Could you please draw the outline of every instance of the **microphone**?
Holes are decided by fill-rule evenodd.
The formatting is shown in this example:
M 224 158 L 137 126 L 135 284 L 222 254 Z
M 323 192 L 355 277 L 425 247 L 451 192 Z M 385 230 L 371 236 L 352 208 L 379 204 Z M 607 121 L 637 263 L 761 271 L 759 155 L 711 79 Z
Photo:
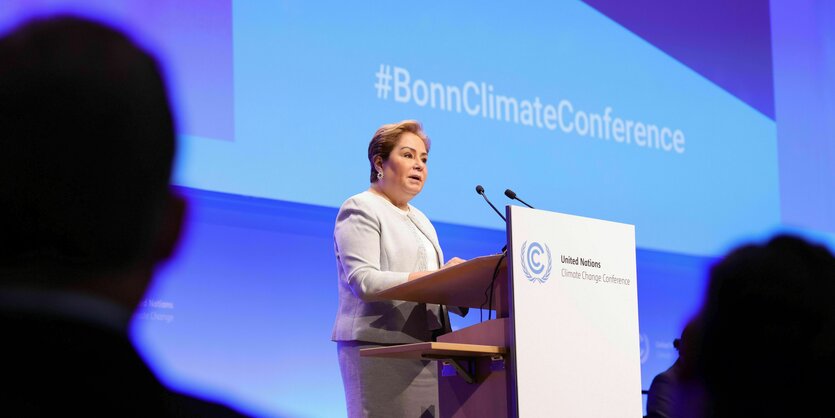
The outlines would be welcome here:
M 493 301 L 494 285 L 498 274 L 502 259 L 504 259 L 506 255 L 507 245 L 502 248 L 502 254 L 497 263 L 489 286 L 485 290 L 485 302 L 482 304 L 480 309 L 483 310 L 485 304 L 488 304 L 488 320 L 490 320 Z M 497 214 L 506 222 L 508 221 L 489 200 L 486 195 L 484 188 L 480 185 L 476 185 L 476 192 L 484 198 L 484 199 Z
M 522 203 L 526 206 L 532 209 L 534 209 L 534 207 L 528 204 L 522 200 L 518 198 L 515 192 L 514 192 L 510 189 L 506 189 L 504 193 L 506 196 L 512 200 L 517 200 Z
M 476 192 L 484 198 L 484 199 L 497 214 L 506 222 L 508 222 L 507 221 L 504 215 L 502 215 L 500 211 L 490 202 L 485 193 L 484 189 L 481 185 L 477 185 L 476 188 Z

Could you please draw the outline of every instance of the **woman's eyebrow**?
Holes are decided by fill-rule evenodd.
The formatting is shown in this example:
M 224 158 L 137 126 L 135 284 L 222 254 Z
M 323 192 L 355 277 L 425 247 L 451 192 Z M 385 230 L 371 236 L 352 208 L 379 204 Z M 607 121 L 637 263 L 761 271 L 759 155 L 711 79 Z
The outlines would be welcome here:
M 406 149 L 411 151 L 415 153 L 417 153 L 417 150 L 411 147 L 407 146 L 403 146 L 402 145 L 401 150 Z M 428 156 L 428 153 L 424 152 L 421 156 Z

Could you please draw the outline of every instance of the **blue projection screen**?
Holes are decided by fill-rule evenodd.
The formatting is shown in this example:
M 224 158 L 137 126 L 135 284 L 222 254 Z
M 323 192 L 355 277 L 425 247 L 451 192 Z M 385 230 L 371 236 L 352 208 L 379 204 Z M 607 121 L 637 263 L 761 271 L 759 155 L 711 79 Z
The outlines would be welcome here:
M 121 28 L 160 58 L 168 80 L 180 132 L 175 185 L 190 202 L 190 216 L 178 256 L 161 269 L 133 324 L 134 343 L 161 378 L 175 388 L 224 401 L 259 416 L 329 417 L 346 415 L 335 345 L 329 339 L 337 301 L 332 232 L 337 209 L 344 199 L 368 187 L 367 144 L 378 125 L 405 119 L 420 119 L 432 141 L 427 187 L 413 202 L 434 221 L 446 255 L 468 258 L 497 252 L 505 243 L 504 224 L 473 192 L 477 183 L 504 206 L 500 192 L 509 187 L 538 208 L 636 225 L 643 388 L 677 358 L 671 342 L 700 304 L 707 267 L 734 245 L 787 229 L 835 243 L 833 123 L 824 116 L 835 107 L 835 95 L 814 89 L 818 85 L 835 86 L 835 38 L 829 6 L 822 1 L 784 2 L 753 1 L 743 15 L 720 0 L 683 2 L 678 10 L 659 0 L 640 0 L 630 7 L 614 0 L 506 3 L 462 2 L 419 5 L 289 1 L 7 0 L 0 10 L 0 30 L 5 31 L 29 17 L 64 12 L 86 15 Z M 479 322 L 478 311 L 453 321 L 455 329 Z
M 476 183 L 496 192 L 512 186 L 542 208 L 636 224 L 641 247 L 704 255 L 718 254 L 734 239 L 780 223 L 775 122 L 582 2 L 560 2 L 547 8 L 510 6 L 480 9 L 462 5 L 435 10 L 404 5 L 373 6 L 334 4 L 323 14 L 319 5 L 242 2 L 234 8 L 236 131 L 234 141 L 219 141 L 187 134 L 177 183 L 196 188 L 335 207 L 352 191 L 366 188 L 365 152 L 370 134 L 381 122 L 413 118 L 423 121 L 432 140 L 430 185 L 415 203 L 438 220 L 487 228 L 501 227 L 470 193 Z

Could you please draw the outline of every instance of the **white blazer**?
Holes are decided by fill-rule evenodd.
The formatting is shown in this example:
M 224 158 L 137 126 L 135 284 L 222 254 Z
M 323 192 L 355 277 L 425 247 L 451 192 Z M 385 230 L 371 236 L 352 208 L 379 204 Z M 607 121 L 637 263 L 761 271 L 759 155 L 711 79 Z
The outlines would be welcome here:
M 408 213 L 404 214 L 382 197 L 366 191 L 353 196 L 345 201 L 338 212 L 334 232 L 334 246 L 337 264 L 339 304 L 332 335 L 333 341 L 348 341 L 355 340 L 382 343 L 411 343 L 431 340 L 431 332 L 428 324 L 442 324 L 445 330 L 449 332 L 449 323 L 446 309 L 430 304 L 375 299 L 372 294 L 406 282 L 410 273 L 424 268 L 419 258 L 421 242 L 416 231 L 425 235 L 436 249 L 439 267 L 443 265 L 443 256 L 434 227 L 424 214 L 411 205 Z

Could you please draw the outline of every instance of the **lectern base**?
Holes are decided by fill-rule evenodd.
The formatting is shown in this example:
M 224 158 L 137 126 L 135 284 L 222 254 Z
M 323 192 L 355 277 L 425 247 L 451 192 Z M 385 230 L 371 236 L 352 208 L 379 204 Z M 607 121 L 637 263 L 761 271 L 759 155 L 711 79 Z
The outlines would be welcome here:
M 444 364 L 439 361 L 439 417 L 507 417 L 512 415 L 508 410 L 508 396 L 512 396 L 513 392 L 507 370 L 512 352 L 506 352 L 500 361 L 490 357 L 476 358 L 473 376 L 474 383 L 469 383 L 456 374 L 443 372 Z M 480 323 L 440 337 L 439 341 L 452 343 L 467 342 L 474 344 L 494 345 L 508 347 L 507 332 L 509 324 L 506 317 Z

